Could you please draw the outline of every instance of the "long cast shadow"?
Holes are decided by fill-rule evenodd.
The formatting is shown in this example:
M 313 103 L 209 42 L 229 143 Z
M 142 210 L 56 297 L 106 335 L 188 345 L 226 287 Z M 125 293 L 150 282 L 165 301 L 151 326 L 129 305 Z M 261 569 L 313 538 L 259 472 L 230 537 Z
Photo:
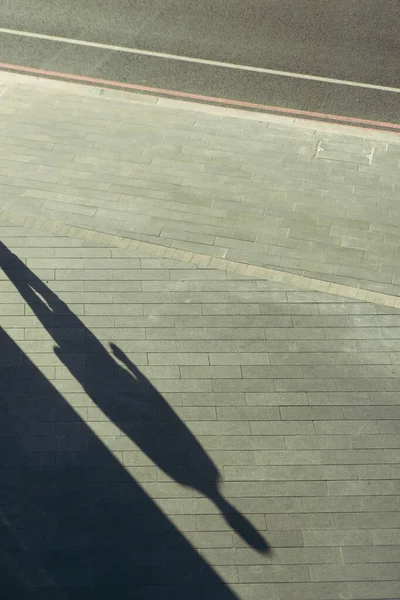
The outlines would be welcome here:
M 53 350 L 95 403 L 153 462 L 175 481 L 199 491 L 215 503 L 226 520 L 249 545 L 265 554 L 268 550 L 268 544 L 247 519 L 222 497 L 219 488 L 220 474 L 217 468 L 194 436 L 156 389 L 116 345 L 110 345 L 114 355 L 128 370 L 121 367 L 110 355 L 99 341 L 65 303 L 28 269 L 26 265 L 0 242 L 0 259 L 4 271 L 54 340 L 57 345 Z M 78 359 L 84 355 L 86 360 L 83 367 Z M 74 330 L 74 335 L 68 335 L 66 328 Z
M 55 350 L 58 357 L 101 410 L 146 453 L 149 458 L 175 481 L 199 491 L 214 502 L 231 526 L 253 547 L 261 552 L 268 552 L 268 546 L 264 539 L 242 515 L 223 498 L 219 490 L 219 471 L 192 434 L 153 386 L 129 360 L 117 346 L 112 346 L 113 355 L 125 366 L 119 365 L 96 338 L 56 295 L 10 251 L 0 242 L 0 259 L 2 268 L 35 314 L 57 344 Z M 67 463 L 62 468 L 68 482 L 68 473 L 73 464 L 74 479 L 81 460 L 91 465 L 90 473 L 86 472 L 85 478 L 93 478 L 98 471 L 103 478 L 105 465 L 112 458 L 114 474 L 118 465 L 118 472 L 123 472 L 118 463 L 79 419 L 78 433 L 84 427 L 87 445 L 83 451 L 65 450 L 64 454 L 57 453 L 58 461 L 62 455 Z M 114 485 L 107 501 L 110 514 L 115 515 L 113 507 Z M 36 403 L 35 408 L 45 414 L 48 400 Z M 58 396 L 56 406 L 62 405 L 65 412 L 67 405 L 62 398 Z M 28 369 L 19 365 L 18 372 L 32 372 L 33 364 Z M 148 535 L 141 527 L 141 536 L 147 539 Z M 22 395 L 26 406 L 26 387 Z M 32 380 L 39 381 L 38 371 Z M 50 386 L 52 396 L 57 392 Z M 84 479 L 82 485 L 87 487 L 88 483 Z M 89 499 L 89 494 L 85 494 L 85 501 Z M 109 521 L 103 511 L 103 519 Z M 104 499 L 103 486 L 101 499 Z M 82 366 L 83 356 L 86 362 Z M 74 411 L 68 410 L 69 416 Z M 75 439 L 83 438 L 80 434 Z M 99 454 L 99 443 L 102 449 Z

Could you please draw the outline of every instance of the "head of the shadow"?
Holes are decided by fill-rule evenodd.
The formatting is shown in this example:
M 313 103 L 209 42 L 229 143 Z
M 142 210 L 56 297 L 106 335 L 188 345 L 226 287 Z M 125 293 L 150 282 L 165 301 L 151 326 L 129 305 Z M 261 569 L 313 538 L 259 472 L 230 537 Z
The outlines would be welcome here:
M 111 343 L 110 346 L 114 357 L 120 361 L 134 378 L 137 387 L 135 395 L 140 401 L 141 410 L 146 411 L 146 405 L 149 412 L 142 412 L 142 418 L 150 417 L 151 437 L 142 426 L 142 433 L 146 433 L 141 447 L 165 473 L 184 486 L 194 488 L 212 501 L 220 511 L 224 519 L 240 536 L 251 547 L 264 554 L 269 552 L 269 546 L 263 537 L 249 521 L 222 496 L 219 488 L 220 482 L 220 473 L 216 466 L 184 422 L 178 416 L 169 404 L 156 389 L 130 360 L 119 347 Z M 147 446 L 150 438 L 152 447 Z M 134 395 L 131 401 L 135 402 Z M 140 443 L 137 437 L 135 442 Z
M 267 555 L 272 551 L 268 543 L 251 522 L 242 514 L 220 494 L 217 496 L 211 498 L 219 509 L 226 522 L 242 539 L 246 544 L 254 549 L 261 554 Z

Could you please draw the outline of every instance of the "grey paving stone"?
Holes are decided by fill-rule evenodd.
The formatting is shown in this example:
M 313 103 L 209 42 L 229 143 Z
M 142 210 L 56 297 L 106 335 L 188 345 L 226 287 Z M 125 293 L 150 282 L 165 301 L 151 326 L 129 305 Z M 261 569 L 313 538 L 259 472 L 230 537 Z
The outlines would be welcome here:
M 310 600 L 335 600 L 341 597 L 346 598 L 346 596 L 351 598 L 349 590 L 348 583 L 329 582 L 319 583 L 321 582 L 305 583 L 298 582 L 294 583 L 277 583 L 278 600 L 296 600 L 299 596 L 307 598 Z
M 378 327 L 373 328 L 369 327 L 345 328 L 334 328 L 328 328 L 324 330 L 325 335 L 327 339 L 332 340 L 337 339 L 370 340 L 378 340 L 383 338 L 383 334 L 380 328 Z
M 378 433 L 377 423 L 371 420 L 367 420 L 359 419 L 361 420 L 320 421 L 314 423 L 316 433 L 324 435 L 335 434 L 339 431 L 343 434 L 355 435 L 374 434 Z
M 282 379 L 297 378 L 301 378 L 303 374 L 301 367 L 271 366 L 248 366 L 244 365 L 242 368 L 242 373 L 244 378 L 253 378 L 260 379 L 265 378 Z
M 338 435 L 331 435 L 297 436 L 293 436 L 285 438 L 285 445 L 288 450 L 305 449 L 340 449 L 351 448 L 349 436 L 337 434 Z
M 309 404 L 314 406 L 325 405 L 342 405 L 346 406 L 351 405 L 371 405 L 370 396 L 368 392 L 334 392 L 321 394 L 317 392 L 308 392 L 307 396 Z
M 315 353 L 313 352 L 326 353 L 330 352 L 332 353 L 336 352 L 351 353 L 355 352 L 359 349 L 358 344 L 355 340 L 341 339 L 334 339 L 330 338 L 329 340 L 324 339 L 312 340 L 314 339 L 302 340 L 296 340 L 295 344 L 296 348 L 299 352 L 308 352 Z M 381 342 L 376 342 L 376 340 L 367 341 L 375 344 L 374 349 Z
M 214 379 L 212 382 L 213 391 L 218 392 L 261 392 L 268 391 L 270 392 L 274 390 L 274 384 L 271 380 L 265 379 L 255 379 L 251 380 L 239 379 L 232 380 L 226 378 L 222 379 Z
M 224 422 L 218 421 L 219 423 L 198 421 L 187 422 L 187 425 L 192 432 L 196 435 L 208 434 L 209 435 L 248 435 L 250 430 L 248 423 L 237 422 L 228 421 Z
M 310 576 L 312 581 L 358 581 L 361 579 L 364 581 L 380 581 L 381 577 L 379 568 L 377 565 L 367 564 L 354 564 L 350 565 L 310 565 Z
M 150 365 L 209 365 L 208 357 L 206 353 L 187 353 L 183 354 L 171 353 L 164 353 L 159 352 L 155 353 L 148 353 L 148 360 Z
M 272 530 L 277 529 L 298 530 L 307 529 L 311 530 L 316 529 L 334 529 L 334 525 L 333 516 L 328 514 L 296 514 L 278 515 L 266 515 L 267 527 Z M 286 524 L 283 522 L 286 518 Z
M 399 512 L 390 513 L 365 512 L 367 513 L 344 513 L 335 515 L 336 526 L 341 529 L 354 529 L 352 528 L 361 529 L 365 528 L 368 529 L 395 528 L 399 526 Z
M 341 562 L 340 552 L 339 552 L 338 548 L 321 547 L 319 548 L 305 547 L 303 548 L 283 548 L 277 549 L 276 553 L 274 554 L 273 563 L 282 564 L 303 564 L 336 563 Z
M 218 419 L 223 421 L 230 420 L 246 421 L 263 420 L 268 421 L 281 419 L 278 407 L 243 407 L 237 408 L 217 407 L 217 415 Z
M 280 353 L 271 353 L 270 355 L 271 365 L 328 365 L 332 363 L 331 355 L 327 354 L 308 353 L 304 352 L 300 353 L 291 352 L 287 353 L 282 352 Z
M 311 482 L 311 481 L 304 482 L 300 481 L 269 481 L 267 482 L 260 482 L 260 493 L 268 497 L 273 496 L 281 497 L 288 496 L 294 497 L 305 496 L 327 496 L 327 486 L 326 482 L 316 481 Z
M 311 530 L 302 532 L 305 546 L 319 547 L 332 546 L 341 546 L 344 552 L 344 547 L 348 546 L 355 547 L 360 547 L 371 546 L 373 542 L 372 536 L 370 531 L 362 530 L 353 530 L 349 531 L 341 530 L 334 531 L 330 530 Z
M 339 300 L 347 302 L 355 302 L 354 300 L 350 300 L 346 298 L 335 297 L 335 299 L 333 299 L 331 294 L 321 292 L 301 291 L 288 291 L 287 293 L 288 301 L 291 302 L 310 303 L 318 302 L 318 304 L 326 302 L 330 304 Z
M 75 287 L 81 286 L 82 291 L 96 292 L 100 293 L 102 290 L 114 292 L 133 292 L 142 291 L 143 287 L 141 281 L 123 280 L 110 281 L 106 282 L 102 280 L 89 280 L 81 282 L 74 282 Z M 63 291 L 66 285 L 59 282 L 56 282 L 55 286 L 53 287 L 54 291 Z M 71 288 L 71 283 L 69 285 Z
M 273 582 L 290 581 L 302 582 L 302 581 L 310 581 L 310 577 L 308 568 L 304 566 L 299 566 L 287 568 L 281 567 L 277 565 L 265 566 L 238 566 L 239 581 L 247 583 L 271 581 Z
M 158 391 L 163 394 L 168 393 L 179 392 L 177 393 L 186 392 L 204 392 L 213 391 L 212 388 L 211 381 L 202 379 L 199 380 L 193 379 L 182 380 L 178 379 L 156 379 L 152 382 Z
M 149 330 L 153 328 L 163 327 L 167 329 L 170 328 L 172 329 L 174 325 L 172 316 L 160 315 L 146 315 L 142 316 L 138 316 L 133 319 L 125 316 L 116 316 L 114 324 L 117 327 L 126 328 L 124 327 L 131 328 L 137 327 L 140 328 L 145 328 Z M 157 338 L 151 338 L 149 335 L 148 339 L 159 339 Z M 146 338 L 148 332 L 146 330 Z
M 21 316 L 25 314 L 25 309 L 24 304 L 20 303 L 21 304 L 12 304 L 4 303 L 0 305 L 0 314 L 2 317 L 17 316 Z
M 395 420 L 399 418 L 399 414 L 400 408 L 399 406 L 370 406 L 368 407 L 343 407 L 343 411 L 344 419 L 355 419 L 359 418 L 368 419 L 384 419 Z
M 256 421 L 250 423 L 251 429 L 251 433 L 254 435 L 311 435 L 314 433 L 314 424 L 310 421 L 295 421 L 275 422 L 271 423 L 268 421 Z
M 202 304 L 203 314 L 207 315 L 218 314 L 250 315 L 258 315 L 261 313 L 260 306 L 256 304 L 225 304 Z
M 333 509 L 336 512 L 350 512 L 364 510 L 362 499 L 353 497 L 339 498 L 300 498 L 298 501 L 298 508 L 299 512 L 332 512 Z
M 357 563 L 361 564 L 376 563 L 396 563 L 398 559 L 398 553 L 400 549 L 398 546 L 372 546 L 374 547 L 357 548 L 347 547 L 342 550 L 344 563 Z M 392 565 L 384 565 L 384 567 L 390 566 Z
M 272 393 L 246 393 L 246 401 L 249 406 L 281 406 L 288 405 L 292 406 L 301 405 L 308 405 L 307 395 L 304 393 L 281 393 L 276 392 Z
M 327 450 L 297 450 L 292 452 L 288 450 L 284 452 L 276 451 L 256 451 L 256 460 L 258 465 L 286 465 L 331 464 L 381 464 L 386 462 L 385 458 L 385 454 L 382 450 L 368 451 L 362 450 L 358 451 L 340 450 L 331 449 Z
M 255 353 L 234 353 L 230 354 L 226 353 L 209 353 L 209 360 L 211 365 L 266 365 L 270 364 L 269 354 Z
M 379 436 L 370 435 L 360 436 L 353 436 L 349 439 L 353 448 L 398 448 L 400 445 L 400 436 L 396 435 L 385 435 L 383 434 Z
M 267 315 L 282 314 L 288 315 L 293 314 L 302 314 L 313 315 L 317 314 L 318 308 L 316 304 L 299 304 L 295 306 L 289 303 L 285 304 L 267 303 L 268 304 L 260 303 L 261 314 Z
M 201 378 L 210 379 L 234 379 L 242 377 L 240 367 L 236 366 L 187 366 L 182 366 L 180 369 L 181 378 L 186 379 L 197 379 Z
M 398 545 L 400 537 L 400 529 L 377 529 L 371 531 L 373 541 L 375 545 L 380 546 Z
M 265 329 L 266 333 L 267 340 L 305 340 L 303 339 L 312 340 L 323 340 L 325 331 L 321 328 L 313 328 L 287 327 L 275 328 L 269 327 Z
M 332 379 L 307 379 L 303 378 L 301 379 L 275 379 L 274 382 L 275 390 L 278 392 L 285 392 L 283 393 L 292 392 L 324 392 L 322 391 L 331 392 L 337 390 L 336 381 Z

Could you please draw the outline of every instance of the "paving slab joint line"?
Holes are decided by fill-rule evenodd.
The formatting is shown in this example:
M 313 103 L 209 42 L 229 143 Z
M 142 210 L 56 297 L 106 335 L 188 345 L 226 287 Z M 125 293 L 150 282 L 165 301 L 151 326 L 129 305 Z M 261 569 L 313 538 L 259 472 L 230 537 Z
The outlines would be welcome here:
M 137 250 L 159 258 L 166 258 L 178 260 L 184 263 L 196 264 L 200 268 L 214 269 L 232 271 L 252 278 L 263 279 L 280 283 L 286 283 L 303 290 L 323 292 L 336 296 L 346 297 L 365 302 L 396 308 L 400 308 L 400 297 L 322 280 L 242 262 L 236 262 L 205 255 L 162 246 L 125 237 L 66 224 L 53 219 L 36 218 L 31 216 L 18 215 L 4 211 L 0 211 L 0 216 L 6 221 L 3 225 L 19 226 L 46 231 L 50 233 L 101 243 L 106 246 Z

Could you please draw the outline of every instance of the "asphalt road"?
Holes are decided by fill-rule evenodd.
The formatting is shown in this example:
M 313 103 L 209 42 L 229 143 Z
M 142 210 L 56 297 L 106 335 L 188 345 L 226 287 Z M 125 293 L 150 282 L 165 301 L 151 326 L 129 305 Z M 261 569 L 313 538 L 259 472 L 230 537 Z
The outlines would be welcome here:
M 205 0 L 121 0 L 117 2 L 98 0 L 3 0 L 0 6 L 0 27 L 4 28 L 177 55 L 356 82 L 400 88 L 400 0 L 350 0 Z M 160 88 L 295 109 L 400 123 L 400 93 L 351 86 L 247 71 L 146 56 L 0 33 L 0 62 L 150 86 Z

